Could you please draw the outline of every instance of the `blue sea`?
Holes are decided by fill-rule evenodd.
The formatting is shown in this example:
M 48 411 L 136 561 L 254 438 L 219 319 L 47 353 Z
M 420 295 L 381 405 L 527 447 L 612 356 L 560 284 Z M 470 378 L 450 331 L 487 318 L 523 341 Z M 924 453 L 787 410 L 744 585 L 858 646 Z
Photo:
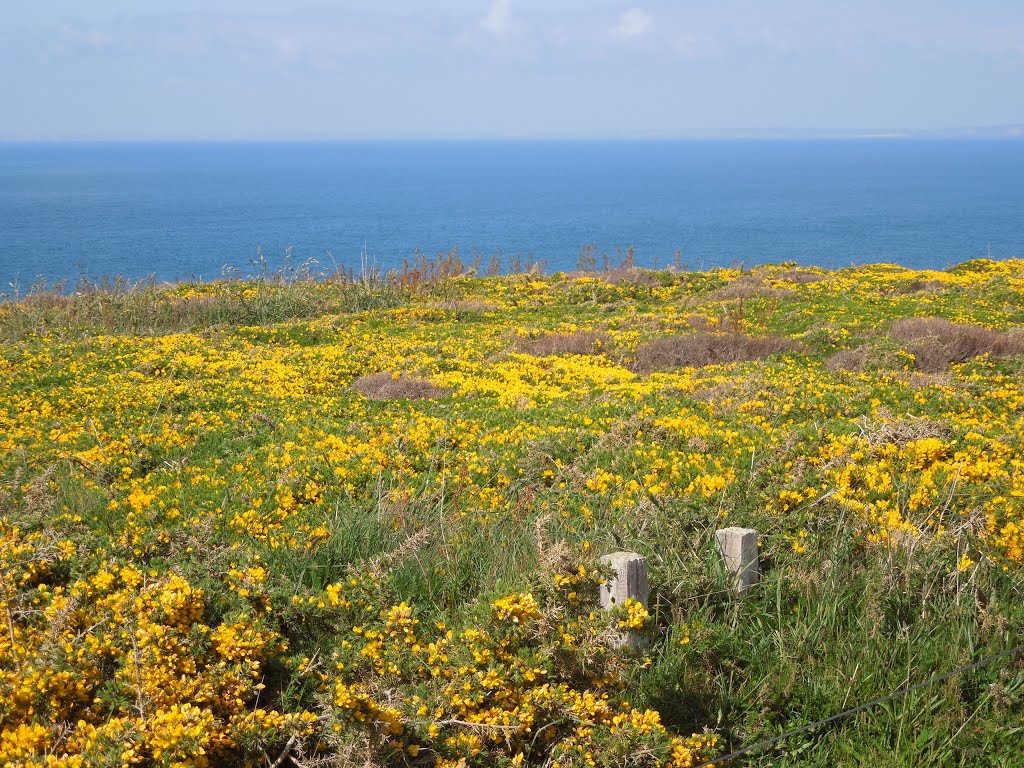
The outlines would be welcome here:
M 23 290 L 37 280 L 99 276 L 215 279 L 233 270 L 249 274 L 260 247 L 274 270 L 290 251 L 292 265 L 313 259 L 315 271 L 360 265 L 362 254 L 381 270 L 400 265 L 418 250 L 431 255 L 457 247 L 464 261 L 498 254 L 545 262 L 549 270 L 574 269 L 581 246 L 592 244 L 612 258 L 632 245 L 639 265 L 674 264 L 676 250 L 689 268 L 789 261 L 831 267 L 882 261 L 937 269 L 972 258 L 1024 256 L 1024 141 L 851 140 L 851 141 L 282 143 L 0 145 L 0 291 Z

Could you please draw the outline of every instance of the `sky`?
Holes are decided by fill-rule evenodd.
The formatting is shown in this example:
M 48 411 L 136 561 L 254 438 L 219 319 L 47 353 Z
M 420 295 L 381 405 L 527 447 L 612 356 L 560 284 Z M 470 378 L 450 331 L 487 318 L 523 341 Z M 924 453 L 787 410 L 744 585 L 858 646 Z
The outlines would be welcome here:
M 812 136 L 939 131 L 966 127 L 1024 124 L 1024 2 L 1017 0 L 637 0 L 625 3 L 606 0 L 322 0 L 312 3 L 299 0 L 4 0 L 0 15 L 0 141 L 73 140 L 252 140 L 538 138 L 703 138 Z

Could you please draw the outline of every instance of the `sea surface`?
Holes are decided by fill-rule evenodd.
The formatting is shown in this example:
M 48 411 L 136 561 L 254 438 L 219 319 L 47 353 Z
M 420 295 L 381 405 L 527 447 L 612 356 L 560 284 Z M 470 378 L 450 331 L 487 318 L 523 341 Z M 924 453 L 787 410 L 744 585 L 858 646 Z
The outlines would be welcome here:
M 575 269 L 581 246 L 594 244 L 613 261 L 631 245 L 641 266 L 674 264 L 676 251 L 688 268 L 790 261 L 832 267 L 879 261 L 939 269 L 971 258 L 1024 256 L 1024 141 L 926 141 L 889 139 L 840 141 L 307 143 L 301 144 L 0 144 L 0 292 L 23 291 L 36 281 L 119 275 L 174 280 L 258 272 L 252 263 L 261 248 L 271 270 L 307 262 L 317 271 L 370 263 L 385 270 L 421 251 L 431 255 L 457 247 L 464 261 L 498 254 L 545 262 L 549 271 Z

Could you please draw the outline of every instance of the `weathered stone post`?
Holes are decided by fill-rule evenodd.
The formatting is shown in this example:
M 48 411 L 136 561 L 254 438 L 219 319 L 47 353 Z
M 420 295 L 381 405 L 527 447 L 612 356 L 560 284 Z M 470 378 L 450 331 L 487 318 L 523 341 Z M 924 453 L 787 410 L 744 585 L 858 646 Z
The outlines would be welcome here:
M 630 598 L 640 602 L 646 610 L 648 606 L 649 593 L 648 572 L 648 563 L 646 558 L 636 553 L 619 551 L 602 557 L 601 562 L 612 570 L 612 576 L 601 584 L 600 601 L 603 609 L 610 610 L 620 607 Z M 615 641 L 615 645 L 620 648 L 627 646 L 635 650 L 642 648 L 645 644 L 644 639 L 632 630 L 620 631 Z
M 716 531 L 717 544 L 725 569 L 730 576 L 733 589 L 742 594 L 759 580 L 758 533 L 755 529 L 732 527 Z
M 646 558 L 636 553 L 619 551 L 602 557 L 601 562 L 612 569 L 613 576 L 601 586 L 601 607 L 607 610 L 616 608 L 624 604 L 629 597 L 639 601 L 647 608 L 649 595 L 648 574 L 648 564 Z

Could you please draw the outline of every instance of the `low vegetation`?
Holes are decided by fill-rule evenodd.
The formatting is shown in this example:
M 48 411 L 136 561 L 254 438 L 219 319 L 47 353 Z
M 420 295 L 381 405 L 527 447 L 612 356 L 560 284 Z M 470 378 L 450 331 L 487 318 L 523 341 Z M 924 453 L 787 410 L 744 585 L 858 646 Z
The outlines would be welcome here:
M 462 264 L 455 253 L 389 274 L 265 275 L 259 280 L 166 286 L 118 281 L 45 291 L 0 304 L 0 762 L 13 766 L 558 766 L 691 766 L 1020 645 L 1024 619 L 1024 261 L 974 261 L 940 272 L 876 265 L 829 272 L 783 265 L 701 272 L 636 269 L 630 257 L 604 271 L 587 250 L 575 275 Z M 1024 660 L 1017 654 L 745 755 L 736 765 L 1019 766 L 1024 727 Z M 649 557 L 651 604 L 599 609 L 600 556 L 622 548 Z M 759 529 L 763 578 L 744 598 L 730 592 L 715 549 L 715 530 L 733 524 Z M 625 630 L 645 638 L 638 651 L 616 647 Z
M 352 389 L 371 400 L 433 399 L 443 396 L 445 390 L 432 384 L 429 380 L 418 378 L 404 374 L 383 372 L 360 377 L 351 383 Z
M 522 353 L 541 357 L 568 354 L 584 355 L 591 354 L 599 354 L 607 350 L 608 342 L 600 335 L 592 331 L 578 331 L 565 333 L 548 333 L 533 337 L 521 338 L 517 344 L 517 350 Z
M 907 318 L 894 322 L 888 334 L 894 338 L 909 343 L 908 351 L 913 357 L 915 366 L 918 370 L 936 372 L 947 370 L 950 364 L 963 362 L 985 355 L 1000 357 L 1024 354 L 1024 334 L 1001 332 L 965 323 L 952 323 L 944 318 Z
M 773 337 L 754 337 L 736 333 L 716 333 L 692 332 L 668 337 L 662 337 L 643 344 L 636 350 L 634 367 L 638 372 L 647 373 L 660 370 L 664 371 L 685 367 L 697 367 L 757 360 L 795 349 L 796 345 L 788 339 Z

